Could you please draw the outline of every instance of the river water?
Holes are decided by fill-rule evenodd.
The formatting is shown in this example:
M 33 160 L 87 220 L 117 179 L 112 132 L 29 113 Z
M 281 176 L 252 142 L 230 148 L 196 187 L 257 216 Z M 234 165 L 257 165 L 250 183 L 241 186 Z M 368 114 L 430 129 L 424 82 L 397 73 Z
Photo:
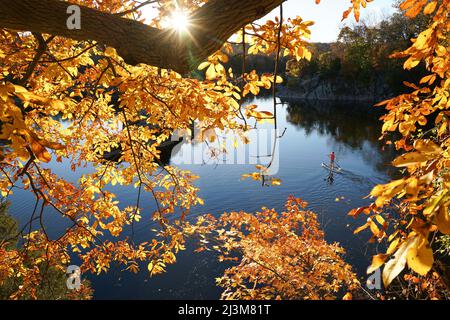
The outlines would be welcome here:
M 374 246 L 367 244 L 368 234 L 353 235 L 354 228 L 364 223 L 363 218 L 357 221 L 347 216 L 348 210 L 368 204 L 369 200 L 365 198 L 375 184 L 387 181 L 392 173 L 389 164 L 394 156 L 392 150 L 385 150 L 378 140 L 381 130 L 379 118 L 381 111 L 369 104 L 353 103 L 307 102 L 290 100 L 278 106 L 278 127 L 284 134 L 279 141 L 277 171 L 276 177 L 282 179 L 282 185 L 273 187 L 265 187 L 254 181 L 241 181 L 241 174 L 255 172 L 254 165 L 224 165 L 217 162 L 201 165 L 179 165 L 184 169 L 188 169 L 201 177 L 197 184 L 200 188 L 200 194 L 206 205 L 192 209 L 191 218 L 205 213 L 220 214 L 230 210 L 253 212 L 264 206 L 282 210 L 285 201 L 290 194 L 309 202 L 309 209 L 317 213 L 328 241 L 341 243 L 347 252 L 345 260 L 352 265 L 359 276 L 363 277 Z M 85 275 L 91 280 L 97 299 L 219 299 L 221 291 L 215 284 L 215 278 L 220 276 L 226 266 L 216 261 L 215 257 L 209 253 L 194 253 L 195 245 L 189 244 L 186 250 L 177 256 L 178 261 L 165 274 L 149 278 L 144 265 L 142 272 L 136 275 L 113 268 L 109 273 L 98 276 Z M 25 222 L 34 204 L 33 197 L 30 193 L 18 192 L 11 197 L 10 213 L 21 221 Z M 335 174 L 333 184 L 327 181 L 328 172 L 320 165 L 326 162 L 331 151 L 335 152 L 338 163 L 345 170 L 340 174 Z M 135 241 L 148 241 L 151 237 L 152 224 L 144 214 L 143 222 L 135 226 Z M 116 193 L 123 206 L 134 205 L 136 198 L 136 190 L 113 187 L 112 191 Z M 64 231 L 65 224 L 54 211 L 46 216 L 50 234 L 56 235 Z M 88 172 L 89 168 L 79 170 L 76 175 L 68 170 L 67 164 L 51 164 L 53 171 L 69 179 L 76 180 L 82 172 Z M 143 200 L 145 213 L 149 215 L 154 209 L 152 199 L 148 196 Z M 272 100 L 258 99 L 255 103 L 268 110 L 272 110 Z

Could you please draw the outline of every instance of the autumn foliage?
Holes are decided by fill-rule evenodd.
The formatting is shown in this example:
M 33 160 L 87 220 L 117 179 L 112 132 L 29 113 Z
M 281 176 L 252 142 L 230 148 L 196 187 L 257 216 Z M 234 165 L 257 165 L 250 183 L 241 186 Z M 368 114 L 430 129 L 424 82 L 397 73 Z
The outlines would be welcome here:
M 185 225 L 186 218 L 193 207 L 203 203 L 194 184 L 197 176 L 161 162 L 161 147 L 177 132 L 189 137 L 194 123 L 202 142 L 214 143 L 220 130 L 234 131 L 247 143 L 246 133 L 253 128 L 245 120 L 273 120 L 276 128 L 276 102 L 273 113 L 259 111 L 255 105 L 246 105 L 245 97 L 270 88 L 276 97 L 276 86 L 283 81 L 276 67 L 273 74 L 260 75 L 243 67 L 243 74 L 238 75 L 224 66 L 235 47 L 228 43 L 189 73 L 183 74 L 143 64 L 130 65 L 112 48 L 90 40 L 82 41 L 34 32 L 23 32 L 1 28 L 0 33 L 0 191 L 5 199 L 21 188 L 35 195 L 34 209 L 18 236 L 25 238 L 26 250 L 10 250 L 10 239 L 0 240 L 0 284 L 20 274 L 20 289 L 11 294 L 10 298 L 36 297 L 34 286 L 42 280 L 41 266 L 64 270 L 73 255 L 78 255 L 82 262 L 82 270 L 98 274 L 108 271 L 115 262 L 131 272 L 137 272 L 144 261 L 151 276 L 164 272 L 167 264 L 176 263 L 176 254 L 185 248 L 186 236 L 201 231 L 216 234 L 217 248 L 224 260 L 240 257 L 238 265 L 230 268 L 217 283 L 225 289 L 223 298 L 300 298 L 304 299 L 337 298 L 343 286 L 351 290 L 356 284 L 351 268 L 342 260 L 343 250 L 338 244 L 327 244 L 313 212 L 305 211 L 303 201 L 290 197 L 282 215 L 266 208 L 254 215 L 247 213 L 229 213 L 218 219 L 206 217 L 197 225 Z M 450 202 L 449 147 L 449 72 L 449 0 L 405 0 L 400 7 L 411 18 L 421 12 L 433 16 L 430 26 L 414 39 L 411 48 L 394 56 L 406 59 L 405 68 L 410 69 L 424 62 L 430 74 L 418 84 L 409 84 L 413 91 L 382 103 L 387 109 L 382 133 L 389 140 L 392 132 L 399 132 L 401 139 L 392 143 L 407 153 L 394 161 L 394 165 L 405 169 L 405 178 L 375 187 L 371 194 L 377 200 L 372 206 L 353 210 L 351 215 L 368 214 L 370 219 L 359 231 L 368 228 L 373 232 L 372 241 L 389 241 L 389 248 L 385 254 L 374 257 L 370 272 L 385 264 L 383 275 L 385 285 L 389 285 L 407 265 L 417 274 L 425 276 L 433 267 L 432 239 L 438 234 L 450 234 L 448 206 Z M 242 55 L 262 53 L 278 58 L 289 55 L 296 60 L 312 58 L 307 42 L 313 22 L 299 18 L 285 19 L 279 17 L 261 24 L 252 23 L 243 27 L 236 37 L 244 49 Z M 104 12 L 142 21 L 136 1 L 107 1 L 79 0 L 73 2 Z M 152 219 L 160 228 L 146 242 L 136 243 L 123 233 L 143 219 Z M 57 238 L 48 236 L 46 216 L 49 210 L 57 212 L 70 226 Z M 68 164 L 73 171 L 87 166 L 93 170 L 80 176 L 76 183 L 57 175 L 47 162 Z M 116 186 L 136 188 L 136 204 L 124 208 L 110 188 Z M 158 1 L 159 15 L 149 23 L 158 29 L 174 9 L 172 0 Z M 351 12 L 358 20 L 361 8 L 371 1 L 351 0 L 351 6 L 343 15 L 344 20 Z M 142 213 L 142 193 L 153 195 L 156 210 L 150 213 Z M 189 14 L 208 1 L 177 1 Z M 260 168 L 259 173 L 246 175 L 258 180 L 266 168 Z M 110 153 L 118 155 L 116 161 L 107 160 Z M 431 124 L 433 128 L 425 132 L 419 128 Z M 393 208 L 397 218 L 385 213 Z M 281 184 L 280 180 L 272 180 L 273 185 Z
M 37 271 L 42 263 L 62 269 L 70 263 L 70 256 L 77 253 L 82 262 L 82 272 L 90 271 L 96 274 L 108 271 L 113 263 L 119 263 L 127 270 L 138 272 L 141 261 L 147 262 L 149 274 L 153 275 L 164 272 L 166 265 L 175 262 L 178 251 L 186 249 L 182 223 L 192 207 L 203 203 L 193 183 L 198 177 L 174 167 L 161 164 L 161 146 L 176 132 L 189 137 L 194 122 L 201 140 L 215 141 L 216 130 L 233 130 L 243 135 L 250 128 L 238 121 L 245 109 L 241 99 L 251 92 L 257 94 L 261 87 L 269 88 L 282 78 L 266 75 L 261 77 L 250 71 L 238 77 L 223 67 L 232 48 L 228 43 L 198 68 L 206 68 L 206 80 L 200 80 L 168 70 L 146 65 L 129 66 L 117 53 L 115 49 L 93 41 L 80 41 L 32 32 L 25 33 L 7 29 L 0 29 L 0 81 L 1 168 L 0 191 L 6 199 L 18 189 L 30 190 L 35 196 L 35 208 L 20 234 L 29 239 L 26 251 L 6 252 L 7 238 L 0 243 L 2 265 L 1 282 L 20 271 L 24 278 L 20 291 L 14 293 L 10 298 L 33 297 L 33 286 L 40 278 Z M 147 242 L 136 244 L 122 232 L 132 227 L 144 217 L 141 200 L 143 192 L 151 194 L 155 200 L 156 211 L 144 216 L 156 222 L 160 229 Z M 311 23 L 298 18 L 285 25 L 280 35 L 288 53 L 294 53 L 299 60 L 308 52 L 301 37 L 309 35 L 308 27 Z M 104 1 L 81 0 L 77 3 L 102 11 L 123 16 L 130 19 L 141 20 L 135 1 Z M 244 35 L 243 39 L 251 44 L 255 50 L 269 54 L 283 49 L 268 39 L 262 42 L 261 37 L 280 22 L 269 21 L 266 26 L 260 26 L 251 37 Z M 54 173 L 46 164 L 51 161 L 68 164 L 73 171 L 86 166 L 92 167 L 91 173 L 81 175 L 76 183 L 70 182 Z M 55 211 L 70 224 L 65 232 L 56 238 L 50 238 L 45 221 L 49 210 Z M 134 206 L 120 207 L 120 201 L 108 188 L 115 185 L 130 186 L 136 188 L 136 202 Z M 160 15 L 150 23 L 158 28 L 174 9 L 172 1 L 159 1 Z M 189 14 L 206 1 L 184 1 L 180 4 Z M 116 153 L 115 161 L 108 160 L 107 154 Z M 34 258 L 31 269 L 27 263 L 31 253 Z M 252 108 L 252 115 L 256 117 L 260 114 Z
M 418 84 L 406 83 L 413 91 L 379 104 L 386 107 L 387 113 L 383 118 L 383 136 L 389 144 L 394 143 L 397 149 L 406 152 L 393 161 L 393 165 L 403 169 L 404 178 L 374 188 L 370 195 L 377 199 L 370 207 L 355 209 L 350 214 L 356 216 L 362 213 L 371 214 L 366 225 L 355 231 L 359 232 L 369 227 L 373 235 L 372 240 L 381 242 L 387 240 L 388 248 L 385 253 L 374 256 L 372 264 L 367 271 L 370 273 L 384 265 L 383 274 L 384 285 L 388 286 L 407 266 L 418 275 L 425 277 L 434 268 L 435 256 L 432 243 L 441 235 L 450 235 L 450 219 L 448 208 L 450 201 L 449 193 L 450 183 L 448 172 L 449 160 L 449 115 L 447 110 L 450 106 L 450 67 L 449 42 L 450 22 L 449 18 L 450 2 L 445 0 L 441 1 L 424 1 L 406 0 L 400 6 L 406 16 L 412 19 L 422 12 L 426 15 L 432 15 L 430 25 L 413 39 L 411 47 L 403 52 L 395 53 L 392 58 L 405 58 L 404 67 L 410 69 L 424 63 L 429 73 Z M 399 133 L 400 139 L 393 141 L 394 133 Z
M 195 225 L 187 227 L 186 231 L 199 237 L 201 245 L 198 251 L 209 249 L 217 252 L 220 261 L 237 261 L 234 266 L 227 269 L 222 277 L 216 279 L 217 284 L 223 288 L 222 299 L 229 299 L 332 299 L 341 298 L 348 290 L 352 291 L 360 286 L 351 267 L 343 259 L 345 251 L 338 243 L 327 244 L 314 212 L 306 210 L 307 203 L 291 195 L 285 205 L 285 211 L 279 214 L 273 209 L 264 208 L 258 213 L 234 212 L 226 213 L 217 219 L 212 216 L 201 217 Z

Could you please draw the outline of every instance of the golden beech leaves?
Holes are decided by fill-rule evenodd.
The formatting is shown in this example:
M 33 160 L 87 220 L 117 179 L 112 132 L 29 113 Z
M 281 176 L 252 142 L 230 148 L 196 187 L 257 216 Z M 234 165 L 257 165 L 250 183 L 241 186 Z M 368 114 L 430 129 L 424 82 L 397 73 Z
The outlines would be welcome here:
M 405 15 L 411 18 L 413 18 L 417 16 L 422 10 L 424 5 L 426 5 L 428 1 L 426 0 L 405 0 L 407 1 L 403 1 L 400 5 L 400 9 L 405 11 Z M 426 14 L 430 13 L 431 9 L 433 5 L 433 2 L 436 4 L 437 1 L 431 1 L 425 8 L 424 13 Z
M 433 155 L 421 153 L 419 152 L 413 152 L 401 156 L 396 159 L 393 161 L 393 165 L 397 167 L 406 167 L 418 164 L 426 163 L 428 160 L 433 159 Z
M 351 6 L 343 13 L 343 17 L 342 20 L 344 20 L 348 18 L 349 15 L 353 10 L 355 19 L 357 22 L 359 21 L 361 6 L 366 9 L 367 3 L 374 1 L 372 0 L 351 0 L 351 2 L 352 6 Z
M 373 188 L 370 195 L 376 199 L 372 205 L 366 208 L 352 210 L 349 214 L 356 217 L 362 212 L 378 216 L 385 210 L 394 211 L 398 217 L 390 217 L 388 222 L 395 227 L 387 238 L 387 253 L 374 256 L 368 272 L 372 272 L 384 265 L 383 280 L 386 287 L 408 267 L 414 272 L 424 277 L 422 281 L 432 276 L 428 274 L 433 266 L 435 257 L 430 241 L 443 234 L 447 235 L 450 231 L 450 218 L 448 210 L 450 203 L 450 177 L 448 173 L 450 146 L 449 140 L 450 76 L 450 61 L 448 36 L 450 31 L 450 1 L 405 0 L 401 3 L 400 7 L 408 17 L 413 18 L 423 11 L 424 15 L 431 15 L 430 23 L 425 30 L 420 31 L 407 50 L 394 54 L 393 58 L 405 58 L 404 68 L 411 69 L 424 62 L 429 74 L 422 78 L 419 84 L 404 83 L 413 91 L 377 104 L 386 107 L 387 113 L 381 118 L 384 122 L 382 133 L 385 138 L 393 132 L 399 132 L 400 138 L 394 143 L 397 149 L 407 152 L 393 160 L 393 165 L 404 169 L 404 177 Z M 367 222 L 358 231 L 371 227 Z M 422 282 L 422 287 L 428 287 L 428 283 Z M 425 125 L 432 128 L 424 131 Z
M 372 262 L 370 266 L 367 270 L 367 273 L 370 274 L 374 272 L 382 266 L 386 261 L 389 256 L 390 255 L 384 254 L 379 254 L 372 257 Z
M 448 206 L 440 206 L 438 211 L 433 222 L 435 223 L 441 233 L 446 235 L 450 235 L 450 216 L 448 212 Z
M 283 214 L 264 207 L 259 213 L 231 212 L 218 219 L 210 216 L 202 217 L 193 226 L 185 221 L 194 206 L 203 204 L 192 173 L 161 163 L 162 149 L 175 132 L 189 132 L 193 123 L 199 126 L 203 142 L 217 139 L 216 130 L 231 130 L 244 136 L 249 127 L 236 119 L 243 113 L 259 122 L 275 122 L 274 112 L 260 111 L 256 105 L 245 106 L 243 99 L 284 82 L 280 74 L 259 74 L 253 70 L 246 70 L 240 76 L 225 67 L 234 48 L 228 43 L 198 66 L 196 78 L 142 64 L 135 66 L 126 64 L 114 49 L 92 42 L 0 29 L 0 193 L 6 198 L 18 187 L 33 193 L 39 212 L 30 219 L 40 219 L 43 225 L 26 236 L 29 253 L 6 249 L 8 244 L 0 241 L 0 283 L 19 272 L 26 281 L 10 298 L 36 297 L 35 286 L 42 280 L 36 270 L 45 264 L 63 270 L 70 262 L 70 255 L 78 255 L 83 270 L 98 274 L 107 272 L 115 262 L 131 272 L 138 272 L 144 262 L 150 275 L 159 274 L 176 261 L 176 254 L 185 248 L 186 236 L 199 233 L 223 261 L 236 261 L 216 283 L 224 288 L 223 299 L 276 299 L 281 298 L 336 299 L 343 289 L 353 290 L 358 284 L 351 269 L 343 260 L 344 250 L 340 245 L 327 243 L 315 216 L 300 199 L 289 198 Z M 383 281 L 389 285 L 407 266 L 420 275 L 428 274 L 434 260 L 429 239 L 437 232 L 449 235 L 450 175 L 447 170 L 450 165 L 450 92 L 449 1 L 406 0 L 400 6 L 407 16 L 414 17 L 421 12 L 430 17 L 430 26 L 419 32 L 407 50 L 393 55 L 404 59 L 407 70 L 422 64 L 429 70 L 419 84 L 406 83 L 411 92 L 380 103 L 386 110 L 382 132 L 384 136 L 397 132 L 401 137 L 394 145 L 404 153 L 392 163 L 404 169 L 405 177 L 374 188 L 371 193 L 376 202 L 370 206 L 353 210 L 350 214 L 355 217 L 364 214 L 367 223 L 355 231 L 371 231 L 371 242 L 388 241 L 387 252 L 374 257 L 369 272 L 383 266 Z M 248 45 L 248 55 L 261 53 L 310 60 L 312 55 L 308 42 L 313 22 L 297 17 L 282 20 L 275 18 L 262 23 L 250 23 L 236 37 Z M 114 14 L 131 11 L 124 17 L 141 20 L 141 13 L 134 13 L 135 1 L 109 1 L 77 0 L 81 4 Z M 135 243 L 125 236 L 125 230 L 144 220 L 155 222 L 154 234 L 142 243 Z M 49 207 L 68 223 L 68 229 L 55 240 L 47 234 L 44 218 Z M 136 203 L 124 208 L 110 186 L 136 188 Z M 172 0 L 157 1 L 159 15 L 149 23 L 159 28 L 175 7 Z M 257 167 L 258 172 L 242 176 L 276 186 L 282 184 L 279 178 L 267 176 L 265 167 Z M 70 182 L 57 174 L 49 163 L 66 165 L 80 177 Z M 369 0 L 350 0 L 351 6 L 342 16 L 346 18 L 353 12 L 356 21 Z M 208 1 L 184 0 L 177 3 L 190 13 Z M 141 193 L 152 195 L 155 208 L 146 214 Z M 397 222 L 384 213 L 393 206 L 399 217 Z M 435 125 L 431 131 L 418 130 L 426 125 Z M 91 168 L 88 173 L 81 174 L 79 168 Z M 37 52 L 44 41 L 44 52 Z
M 424 9 L 424 14 L 430 14 L 434 12 L 436 8 L 437 4 L 437 0 L 436 1 L 432 1 L 428 3 Z
M 268 166 L 256 165 L 257 172 L 255 172 L 248 174 L 242 174 L 241 178 L 244 180 L 250 178 L 255 181 L 261 181 L 263 186 L 280 186 L 282 183 L 281 179 L 277 178 L 274 176 L 270 174 L 270 167 Z
M 307 40 L 310 38 L 311 32 L 308 28 L 315 23 L 311 21 L 304 21 L 300 16 L 295 18 L 289 18 L 283 22 L 281 30 L 280 40 L 282 52 L 282 56 L 289 56 L 293 57 L 298 61 L 302 59 L 310 60 L 312 56 L 311 52 L 308 48 Z M 277 39 L 280 22 L 278 18 L 274 20 L 268 20 L 264 25 L 252 24 L 246 27 L 246 35 L 251 35 L 250 46 L 248 50 L 248 54 L 253 54 L 264 53 L 269 55 L 277 53 L 278 49 L 277 41 L 270 41 L 270 39 Z M 242 39 L 238 38 L 238 42 Z
M 185 248 L 186 235 L 182 226 L 193 207 L 204 204 L 194 184 L 197 177 L 189 172 L 161 163 L 162 150 L 175 132 L 190 132 L 193 124 L 200 130 L 202 143 L 217 140 L 217 130 L 230 130 L 236 132 L 246 144 L 249 127 L 236 119 L 243 114 L 260 122 L 275 122 L 274 112 L 261 111 L 255 106 L 245 107 L 243 99 L 251 94 L 258 95 L 262 89 L 271 89 L 285 80 L 280 74 L 259 74 L 253 70 L 246 70 L 242 76 L 225 67 L 235 48 L 228 43 L 198 66 L 199 72 L 193 77 L 183 76 L 175 72 L 141 64 L 135 66 L 126 64 L 115 49 L 93 42 L 1 29 L 0 35 L 0 193 L 6 198 L 18 187 L 32 193 L 40 210 L 34 218 L 42 221 L 42 225 L 28 237 L 32 240 L 29 249 L 40 263 L 47 262 L 53 267 L 63 270 L 70 262 L 69 256 L 77 255 L 82 263 L 82 272 L 106 273 L 115 262 L 135 274 L 144 262 L 150 275 L 163 273 L 168 265 L 175 263 L 177 253 Z M 270 55 L 280 51 L 280 56 L 311 60 L 312 55 L 308 42 L 312 22 L 296 17 L 282 20 L 276 18 L 260 24 L 250 23 L 237 36 L 248 45 L 248 54 L 264 53 Z M 33 291 L 37 276 L 27 262 L 27 257 L 16 252 L 5 252 L 5 243 L 0 243 L 1 258 L 0 282 L 12 276 L 10 269 L 18 270 L 29 280 L 11 297 L 20 298 Z M 111 1 L 77 0 L 80 4 L 113 14 L 122 14 L 129 19 L 142 20 L 142 13 L 136 10 L 135 0 Z M 51 207 L 70 227 L 55 240 L 47 235 L 44 216 Z M 152 220 L 156 226 L 146 242 L 136 244 L 126 237 L 126 230 L 145 220 Z M 160 28 L 175 8 L 172 0 L 162 0 L 155 4 L 160 13 L 148 24 Z M 136 203 L 125 208 L 110 188 L 119 187 L 136 188 Z M 268 185 L 279 186 L 281 179 L 267 176 L 259 167 L 259 172 L 250 176 Z M 59 165 L 67 166 L 77 177 L 76 181 L 68 181 L 57 174 L 54 168 Z M 177 3 L 188 12 L 192 12 L 208 1 L 184 0 Z M 152 212 L 144 212 L 143 193 L 152 195 L 155 207 Z M 52 254 L 52 260 L 43 255 L 46 251 Z M 338 278 L 345 282 L 345 270 Z M 278 30 L 282 33 L 278 44 Z
M 247 118 L 252 118 L 256 119 L 257 122 L 262 123 L 267 122 L 265 121 L 270 122 L 274 120 L 274 116 L 272 112 L 266 111 L 258 111 L 257 109 L 257 105 L 251 105 L 244 107 L 245 111 L 245 114 Z
M 28 249 L 40 262 L 33 265 L 24 253 L 4 252 L 5 243 L 0 243 L 1 258 L 0 282 L 14 275 L 2 270 L 19 270 L 29 281 L 24 283 L 21 291 L 14 293 L 13 298 L 19 298 L 32 292 L 38 278 L 33 268 L 45 262 L 61 270 L 71 262 L 67 259 L 72 253 L 80 256 L 82 272 L 90 271 L 96 274 L 107 272 L 115 262 L 132 272 L 138 272 L 142 261 L 153 267 L 147 271 L 152 275 L 164 272 L 167 265 L 175 263 L 175 255 L 181 250 L 185 250 L 185 238 L 180 225 L 192 208 L 203 203 L 194 184 L 197 177 L 187 171 L 166 165 L 160 165 L 161 148 L 176 130 L 189 130 L 193 121 L 198 121 L 201 131 L 210 128 L 241 128 L 236 121 L 236 111 L 239 107 L 240 91 L 234 84 L 223 79 L 220 64 L 227 61 L 227 55 L 216 53 L 208 61 L 214 68 L 215 76 L 213 80 L 204 81 L 182 77 L 174 72 L 143 65 L 136 66 L 126 65 L 114 49 L 92 43 L 42 35 L 48 46 L 37 64 L 30 63 L 35 58 L 39 40 L 32 34 L 19 34 L 10 30 L 0 30 L 1 61 L 0 66 L 0 189 L 2 196 L 8 197 L 17 186 L 34 194 L 37 205 L 43 209 L 35 214 L 43 223 L 36 232 L 28 236 L 33 238 Z M 124 231 L 143 220 L 152 220 L 156 224 L 154 235 L 150 235 L 148 241 L 136 245 L 127 239 Z M 44 216 L 51 207 L 70 227 L 55 240 L 47 235 Z M 110 190 L 111 186 L 135 187 L 137 200 L 135 204 L 125 208 Z M 112 13 L 134 8 L 134 1 L 110 1 L 101 4 L 88 0 L 81 3 Z M 70 182 L 55 174 L 52 169 L 62 163 L 68 166 L 78 177 L 77 181 Z M 143 212 L 144 203 L 139 195 L 144 192 L 152 195 L 156 204 L 154 212 Z M 76 169 L 89 167 L 88 173 L 82 174 Z M 43 166 L 42 162 L 52 162 L 52 166 Z M 45 252 L 52 256 L 51 261 L 46 257 Z
M 434 260 L 432 251 L 429 245 L 428 240 L 422 237 L 417 245 L 409 250 L 407 256 L 407 262 L 409 267 L 417 273 L 423 276 L 427 274 L 431 270 Z
M 34 104 L 41 105 L 55 106 L 60 109 L 61 105 L 54 100 L 46 99 L 28 92 L 25 88 L 8 83 L 4 85 L 0 85 L 0 97 L 2 104 L 2 108 L 0 116 L 0 120 L 2 124 L 2 131 L 0 135 L 0 139 L 13 141 L 11 146 L 24 161 L 29 157 L 34 156 L 41 161 L 48 162 L 51 160 L 51 156 L 46 148 L 50 148 L 56 150 L 60 150 L 64 148 L 62 144 L 45 140 L 52 138 L 49 136 L 40 138 L 37 132 L 30 128 L 30 123 L 25 121 L 22 116 L 22 112 L 20 107 L 16 105 L 16 99 L 20 99 L 24 108 Z M 63 106 L 65 105 L 60 101 Z
M 395 254 L 392 259 L 387 262 L 382 275 L 383 281 L 385 286 L 388 286 L 403 270 L 405 268 L 407 255 L 409 250 L 415 245 L 417 244 L 417 237 L 411 237 L 407 240 L 397 249 Z
M 383 272 L 383 282 L 386 287 L 405 269 L 406 262 L 412 270 L 421 275 L 426 275 L 431 269 L 434 261 L 433 257 L 433 253 L 426 238 L 422 235 L 417 234 L 413 232 L 409 236 L 397 249 L 392 259 L 387 262 Z M 389 255 L 382 255 L 382 259 L 374 257 L 372 265 L 368 270 L 368 273 L 378 269 L 386 260 Z
M 306 210 L 307 203 L 290 195 L 285 205 L 285 211 L 279 214 L 273 209 L 264 208 L 259 212 L 252 214 L 244 212 L 227 212 L 218 219 L 212 216 L 202 217 L 194 224 L 187 226 L 185 230 L 190 234 L 195 234 L 202 239 L 199 251 L 210 250 L 217 252 L 220 261 L 231 261 L 235 264 L 224 271 L 224 275 L 216 279 L 217 284 L 224 289 L 222 299 L 335 299 L 341 297 L 346 300 L 351 298 L 351 292 L 360 285 L 349 265 L 343 261 L 344 249 L 337 243 L 327 243 L 314 213 Z M 343 290 L 351 291 L 343 296 Z
M 213 55 L 208 58 L 208 62 L 204 62 L 199 65 L 198 70 L 201 70 L 206 69 L 206 76 L 207 80 L 215 80 L 218 76 L 227 78 L 226 77 L 226 71 L 222 63 L 227 63 L 228 61 L 228 56 L 225 54 L 219 51 Z

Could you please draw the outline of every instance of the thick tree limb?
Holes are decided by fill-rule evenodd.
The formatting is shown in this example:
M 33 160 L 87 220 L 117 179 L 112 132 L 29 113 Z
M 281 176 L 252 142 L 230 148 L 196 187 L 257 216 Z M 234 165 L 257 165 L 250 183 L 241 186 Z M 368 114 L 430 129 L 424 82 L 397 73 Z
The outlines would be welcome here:
M 68 17 L 67 8 L 71 4 L 65 1 L 53 0 L 0 0 L 0 28 L 6 28 L 23 31 L 28 31 L 65 37 L 77 40 L 94 40 L 98 42 L 115 48 L 127 63 L 135 65 L 141 63 L 177 71 L 183 73 L 194 68 L 202 61 L 221 47 L 227 39 L 245 25 L 262 17 L 286 0 L 211 0 L 190 16 L 191 26 L 189 31 L 190 35 L 182 37 L 172 30 L 162 30 L 150 27 L 144 24 L 109 13 L 102 12 L 86 7 L 81 6 L 81 30 L 69 30 L 66 25 Z

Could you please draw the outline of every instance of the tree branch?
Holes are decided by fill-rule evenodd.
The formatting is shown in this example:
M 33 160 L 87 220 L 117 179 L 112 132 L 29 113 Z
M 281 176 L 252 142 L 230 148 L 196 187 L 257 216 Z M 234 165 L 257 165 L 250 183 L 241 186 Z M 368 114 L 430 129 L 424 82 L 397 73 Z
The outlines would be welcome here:
M 72 3 L 56 0 L 0 0 L 0 28 L 7 28 L 22 31 L 27 31 L 64 37 L 82 41 L 93 40 L 105 45 L 115 48 L 128 64 L 134 65 L 142 63 L 183 73 L 196 68 L 200 62 L 205 60 L 211 54 L 220 49 L 224 42 L 242 27 L 266 15 L 286 0 L 211 0 L 193 13 L 189 19 L 191 23 L 189 34 L 181 35 L 171 29 L 163 30 L 157 29 L 133 20 L 123 18 L 115 14 L 103 12 L 83 6 L 79 6 L 81 10 L 81 30 L 69 30 L 66 25 L 68 17 L 67 8 Z

